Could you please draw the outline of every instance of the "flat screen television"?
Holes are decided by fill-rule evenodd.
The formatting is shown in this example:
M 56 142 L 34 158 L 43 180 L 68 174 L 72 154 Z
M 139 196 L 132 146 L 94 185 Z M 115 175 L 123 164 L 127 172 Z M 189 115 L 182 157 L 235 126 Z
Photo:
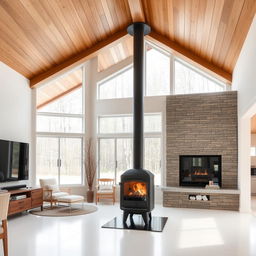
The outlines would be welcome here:
M 0 182 L 16 181 L 21 180 L 28 180 L 29 172 L 29 144 L 27 143 L 16 142 L 12 141 L 0 140 Z

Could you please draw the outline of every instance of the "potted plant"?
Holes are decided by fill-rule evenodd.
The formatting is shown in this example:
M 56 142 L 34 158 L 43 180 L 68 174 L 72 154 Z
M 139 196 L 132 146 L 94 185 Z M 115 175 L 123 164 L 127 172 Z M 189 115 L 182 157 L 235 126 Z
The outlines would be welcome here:
M 86 179 L 88 187 L 87 194 L 87 202 L 91 203 L 94 199 L 94 192 L 93 188 L 95 176 L 96 174 L 96 169 L 97 167 L 95 153 L 93 143 L 93 139 L 91 138 L 87 141 L 85 149 L 85 167 Z

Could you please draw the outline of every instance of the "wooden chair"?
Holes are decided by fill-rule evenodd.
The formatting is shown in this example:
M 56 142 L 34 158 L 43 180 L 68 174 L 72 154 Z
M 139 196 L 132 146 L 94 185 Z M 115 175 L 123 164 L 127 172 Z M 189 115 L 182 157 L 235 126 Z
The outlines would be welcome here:
M 39 180 L 41 188 L 43 188 L 43 201 L 45 202 L 49 202 L 52 209 L 53 204 L 57 205 L 55 204 L 58 202 L 58 198 L 61 197 L 71 194 L 71 189 L 69 188 L 59 188 L 59 186 L 58 186 L 55 178 L 49 178 L 47 179 L 41 179 Z
M 101 178 L 103 179 L 98 179 L 98 184 L 96 187 L 96 204 L 100 201 L 98 200 L 102 198 L 105 199 L 112 199 L 113 201 L 113 205 L 115 202 L 115 180 L 113 179 L 105 178 Z
M 0 226 L 0 239 L 3 239 L 3 242 L 4 256 L 8 256 L 8 240 L 7 223 L 7 217 L 9 205 L 10 194 L 8 193 L 0 193 L 0 220 L 2 223 Z

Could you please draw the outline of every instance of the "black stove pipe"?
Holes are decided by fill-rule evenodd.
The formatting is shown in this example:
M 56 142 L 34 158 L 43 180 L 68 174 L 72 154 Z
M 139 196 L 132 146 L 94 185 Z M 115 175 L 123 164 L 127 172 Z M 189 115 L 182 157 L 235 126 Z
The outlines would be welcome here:
M 150 33 L 151 29 L 147 24 L 141 22 L 137 22 L 130 25 L 127 30 L 129 34 L 133 36 L 133 44 L 134 50 L 133 48 L 134 53 L 133 58 L 134 58 L 133 63 L 133 89 L 134 93 L 133 104 L 133 137 L 134 135 L 133 142 L 133 169 L 143 169 L 144 133 L 143 122 L 144 124 L 144 113 L 143 109 L 144 105 L 144 84 L 145 70 L 144 63 L 145 59 L 144 54 L 144 36 Z

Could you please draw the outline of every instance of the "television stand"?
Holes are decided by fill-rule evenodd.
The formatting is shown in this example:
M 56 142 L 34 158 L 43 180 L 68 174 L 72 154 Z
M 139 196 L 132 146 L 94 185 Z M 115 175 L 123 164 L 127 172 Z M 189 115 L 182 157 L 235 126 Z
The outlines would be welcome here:
M 29 189 L 21 189 L 13 190 L 9 191 L 10 195 L 10 201 L 9 205 L 8 216 L 38 207 L 41 207 L 41 210 L 43 210 L 43 189 L 41 188 L 34 188 Z M 25 198 L 15 200 L 11 200 L 16 196 L 20 196 L 23 195 L 27 197 Z

